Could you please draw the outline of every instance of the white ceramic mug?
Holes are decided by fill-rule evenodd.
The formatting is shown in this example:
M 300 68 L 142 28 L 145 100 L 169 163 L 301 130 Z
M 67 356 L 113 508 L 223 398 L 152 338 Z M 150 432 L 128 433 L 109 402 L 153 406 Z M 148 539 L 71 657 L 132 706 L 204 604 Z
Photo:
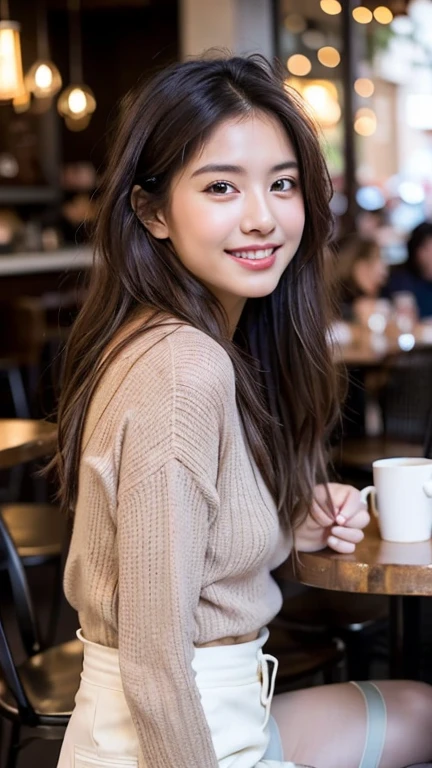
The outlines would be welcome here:
M 396 542 L 415 542 L 429 540 L 432 532 L 432 459 L 418 458 L 392 458 L 373 461 L 373 474 L 374 486 L 368 486 L 361 491 L 361 498 L 365 503 L 371 494 L 372 510 L 378 517 L 381 536 L 384 540 Z

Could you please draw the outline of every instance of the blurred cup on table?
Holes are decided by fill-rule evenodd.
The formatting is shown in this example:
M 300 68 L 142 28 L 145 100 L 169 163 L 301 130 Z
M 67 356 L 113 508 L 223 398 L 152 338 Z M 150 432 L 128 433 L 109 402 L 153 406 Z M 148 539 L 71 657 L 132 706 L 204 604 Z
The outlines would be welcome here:
M 386 350 L 388 346 L 388 340 L 386 336 L 386 330 L 392 314 L 392 309 L 391 302 L 386 299 L 377 299 L 362 297 L 355 302 L 354 309 L 355 318 L 363 328 L 367 328 L 370 333 L 370 344 L 372 349 L 378 352 L 382 352 Z
M 402 334 L 412 332 L 418 321 L 418 309 L 416 299 L 413 293 L 406 291 L 394 292 L 392 299 L 394 315 L 394 317 L 397 327 Z
M 367 327 L 371 332 L 380 334 L 385 333 L 392 311 L 391 302 L 387 299 L 377 299 L 366 297 L 362 297 L 357 299 L 354 305 L 354 313 L 355 317 L 360 324 Z
M 381 535 L 384 540 L 396 542 L 416 542 L 430 539 L 432 531 L 432 459 L 406 457 L 398 458 L 381 459 L 373 462 L 373 486 L 368 486 L 361 491 L 361 496 L 364 503 L 370 498 L 372 512 L 377 516 Z

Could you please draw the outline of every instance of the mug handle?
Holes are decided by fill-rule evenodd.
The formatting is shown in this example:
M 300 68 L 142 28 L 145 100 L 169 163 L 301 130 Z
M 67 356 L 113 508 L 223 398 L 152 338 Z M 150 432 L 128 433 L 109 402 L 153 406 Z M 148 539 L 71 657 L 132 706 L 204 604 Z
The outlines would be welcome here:
M 368 506 L 369 510 L 373 513 L 375 517 L 378 517 L 378 510 L 376 504 L 376 490 L 375 486 L 367 486 L 360 491 L 360 497 L 362 502 Z M 432 495 L 432 481 L 424 485 L 430 485 L 431 497 Z M 426 489 L 424 493 L 427 493 Z
M 432 480 L 430 480 L 423 484 L 423 489 L 424 493 L 429 497 L 432 497 Z

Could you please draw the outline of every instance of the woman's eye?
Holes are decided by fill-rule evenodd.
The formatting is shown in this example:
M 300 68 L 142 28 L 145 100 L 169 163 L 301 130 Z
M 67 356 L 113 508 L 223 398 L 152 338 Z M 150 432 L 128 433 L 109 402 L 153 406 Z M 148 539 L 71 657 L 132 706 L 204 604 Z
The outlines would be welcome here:
M 271 190 L 278 192 L 286 192 L 290 191 L 295 188 L 296 182 L 292 179 L 287 178 L 283 178 L 275 181 L 272 185 Z
M 214 183 L 207 187 L 206 191 L 214 194 L 223 195 L 235 191 L 233 186 L 227 182 L 220 181 Z

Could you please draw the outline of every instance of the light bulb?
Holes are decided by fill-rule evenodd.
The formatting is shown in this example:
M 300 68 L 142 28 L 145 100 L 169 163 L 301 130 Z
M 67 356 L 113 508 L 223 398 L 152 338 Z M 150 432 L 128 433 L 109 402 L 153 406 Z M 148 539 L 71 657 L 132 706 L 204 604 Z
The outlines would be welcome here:
M 31 66 L 26 75 L 25 80 L 26 87 L 29 92 L 33 93 L 36 98 L 41 99 L 45 99 L 54 95 L 60 90 L 62 83 L 61 75 L 54 63 L 49 60 L 45 60 L 39 59 Z
M 37 69 L 35 75 L 35 82 L 38 88 L 44 89 L 48 89 L 52 84 L 53 78 L 51 69 L 45 64 L 41 64 Z
M 17 22 L 9 21 L 2 21 L 0 24 L 0 100 L 8 100 L 13 99 L 24 91 L 24 85 L 22 69 L 20 38 L 19 34 L 20 26 Z
M 89 87 L 83 84 L 73 84 L 64 90 L 60 95 L 58 99 L 57 106 L 59 113 L 65 118 L 67 126 L 70 127 L 71 122 L 78 121 L 86 125 L 86 121 L 83 122 L 83 118 L 92 114 L 96 108 L 96 102 L 93 93 Z M 82 129 L 77 127 L 78 130 Z
M 71 114 L 77 117 L 86 112 L 87 100 L 86 96 L 83 90 L 79 88 L 74 88 L 70 93 L 68 99 L 68 104 Z

